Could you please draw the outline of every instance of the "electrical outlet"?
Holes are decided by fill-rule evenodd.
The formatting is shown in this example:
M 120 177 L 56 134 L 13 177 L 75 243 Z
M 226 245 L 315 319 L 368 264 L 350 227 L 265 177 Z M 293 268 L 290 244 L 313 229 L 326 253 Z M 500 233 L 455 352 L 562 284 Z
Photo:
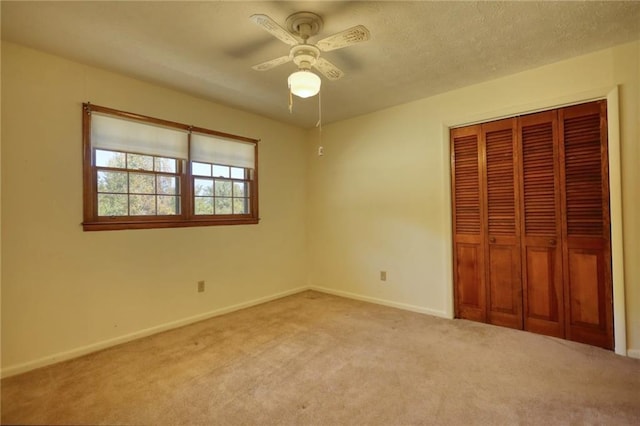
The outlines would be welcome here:
M 385 271 L 380 271 L 380 280 L 382 281 L 386 281 L 387 279 L 387 272 Z
M 324 154 L 324 150 L 323 146 L 319 146 L 318 149 L 318 156 L 323 156 Z
M 203 279 L 202 281 L 198 281 L 197 286 L 197 291 L 200 292 L 204 292 L 205 290 L 205 282 Z

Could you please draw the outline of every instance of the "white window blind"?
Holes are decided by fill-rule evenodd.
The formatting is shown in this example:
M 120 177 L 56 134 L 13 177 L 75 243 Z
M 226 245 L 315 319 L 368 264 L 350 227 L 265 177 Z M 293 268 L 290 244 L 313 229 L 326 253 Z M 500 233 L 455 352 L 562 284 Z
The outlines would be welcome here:
M 253 169 L 255 168 L 255 145 L 252 143 L 226 139 L 209 135 L 199 134 L 193 133 L 191 139 L 191 161 L 205 162 L 223 165 Z
M 184 159 L 188 159 L 188 132 L 168 128 L 101 114 L 93 112 L 91 118 L 91 143 L 93 147 L 103 149 L 138 153 L 166 157 Z

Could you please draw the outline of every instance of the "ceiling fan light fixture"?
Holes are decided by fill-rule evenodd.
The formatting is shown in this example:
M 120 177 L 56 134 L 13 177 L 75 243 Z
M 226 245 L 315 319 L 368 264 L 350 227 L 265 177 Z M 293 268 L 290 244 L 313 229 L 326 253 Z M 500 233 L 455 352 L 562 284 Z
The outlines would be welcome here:
M 318 94 L 321 86 L 321 80 L 319 76 L 308 70 L 301 70 L 291 74 L 288 79 L 288 85 L 292 93 L 297 96 L 302 98 L 306 98 L 314 96 Z

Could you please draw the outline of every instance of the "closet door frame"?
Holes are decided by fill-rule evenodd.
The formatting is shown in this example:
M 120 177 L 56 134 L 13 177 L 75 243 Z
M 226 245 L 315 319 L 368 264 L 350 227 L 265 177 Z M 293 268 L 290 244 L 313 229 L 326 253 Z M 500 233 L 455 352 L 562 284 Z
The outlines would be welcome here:
M 443 150 L 443 160 L 445 164 L 451 161 L 450 142 L 450 134 L 451 130 L 473 124 L 492 121 L 540 111 L 545 111 L 588 102 L 593 100 L 607 99 L 607 122 L 609 170 L 611 233 L 611 245 L 613 296 L 613 318 L 615 354 L 640 358 L 640 350 L 634 350 L 633 354 L 627 352 L 626 312 L 625 293 L 622 199 L 622 191 L 621 174 L 619 88 L 615 85 L 583 90 L 553 97 L 530 98 L 522 103 L 509 105 L 493 105 L 484 110 L 467 111 L 459 113 L 454 113 L 442 121 L 441 130 Z M 453 275 L 449 272 L 446 308 L 441 314 L 449 318 L 455 318 L 455 294 Z M 452 217 L 452 201 L 453 193 L 451 188 L 447 191 L 443 214 L 449 221 Z M 451 245 L 445 256 L 449 271 L 453 271 L 453 232 L 449 240 Z M 451 183 L 451 168 L 444 168 L 443 179 Z

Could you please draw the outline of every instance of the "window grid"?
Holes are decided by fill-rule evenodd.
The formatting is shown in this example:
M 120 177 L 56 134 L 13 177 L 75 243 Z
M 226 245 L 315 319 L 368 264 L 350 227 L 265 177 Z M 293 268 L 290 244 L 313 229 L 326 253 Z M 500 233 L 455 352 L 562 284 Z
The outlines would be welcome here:
M 179 169 L 180 160 L 170 158 L 123 152 L 95 149 L 96 164 L 105 164 L 95 167 L 96 174 L 98 206 L 98 216 L 114 217 L 121 216 L 165 216 L 179 215 L 181 210 L 180 178 Z M 140 203 L 144 204 L 139 209 L 135 206 Z M 107 158 L 106 164 L 100 157 Z M 175 171 L 168 174 L 167 170 Z
M 194 197 L 194 215 L 238 215 L 250 213 L 250 183 L 249 179 L 250 173 L 249 169 L 210 163 L 192 162 L 192 185 Z

